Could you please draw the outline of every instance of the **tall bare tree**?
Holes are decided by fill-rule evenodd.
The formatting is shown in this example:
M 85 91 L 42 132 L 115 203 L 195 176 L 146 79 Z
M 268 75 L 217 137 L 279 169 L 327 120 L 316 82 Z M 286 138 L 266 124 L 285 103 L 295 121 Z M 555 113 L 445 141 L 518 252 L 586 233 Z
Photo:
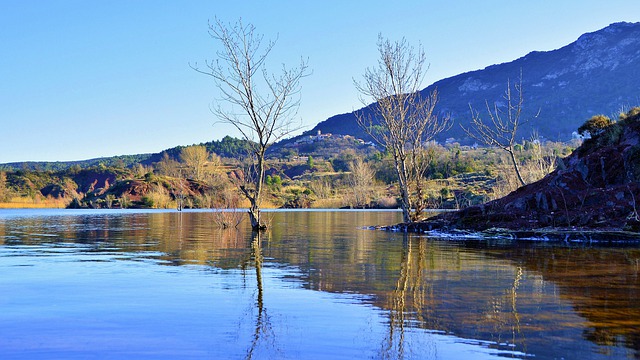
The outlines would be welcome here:
M 197 64 L 193 67 L 196 71 L 211 76 L 220 92 L 220 100 L 210 108 L 222 124 L 230 124 L 239 131 L 250 147 L 251 159 L 250 173 L 245 172 L 240 189 L 250 203 L 249 213 L 252 226 L 255 230 L 267 227 L 260 220 L 260 212 L 266 167 L 265 156 L 267 150 L 273 143 L 299 129 L 301 125 L 293 121 L 300 102 L 300 80 L 307 75 L 307 62 L 302 58 L 298 67 L 287 68 L 283 65 L 279 73 L 269 73 L 266 68 L 266 61 L 275 44 L 275 40 L 263 43 L 263 35 L 256 33 L 253 25 L 243 23 L 241 19 L 234 23 L 226 24 L 217 19 L 214 24 L 209 24 L 209 35 L 221 45 L 216 61 L 206 61 L 206 69 L 199 69 Z
M 404 39 L 393 43 L 379 35 L 377 46 L 380 56 L 377 67 L 367 68 L 362 82 L 354 81 L 356 87 L 361 94 L 365 105 L 371 98 L 376 102 L 372 105 L 373 113 L 366 116 L 364 111 L 357 114 L 357 122 L 373 139 L 383 146 L 393 156 L 399 187 L 404 222 L 414 221 L 420 218 L 422 212 L 424 177 L 427 166 L 423 144 L 449 127 L 450 121 L 449 117 L 440 118 L 433 112 L 438 99 L 437 91 L 424 95 L 420 92 L 421 85 L 427 70 L 425 63 L 425 54 L 421 46 L 415 49 Z
M 195 145 L 191 146 L 188 146 L 182 149 L 180 153 L 180 158 L 189 172 L 189 175 L 196 180 L 202 180 L 205 166 L 209 160 L 210 156 L 205 146 L 199 145 Z
M 161 160 L 154 164 L 154 168 L 161 174 L 166 176 L 175 177 L 180 177 L 180 163 L 170 157 L 167 152 L 164 152 Z
M 502 98 L 507 102 L 502 108 L 496 101 L 491 107 L 488 101 L 485 101 L 487 113 L 489 117 L 489 121 L 485 122 L 478 112 L 470 105 L 472 117 L 470 126 L 466 128 L 462 126 L 463 130 L 472 138 L 488 146 L 494 146 L 506 151 L 509 155 L 515 172 L 519 182 L 522 186 L 526 184 L 522 176 L 515 154 L 516 136 L 520 126 L 528 122 L 521 118 L 524 100 L 522 89 L 522 73 L 518 81 L 513 84 L 513 92 L 510 80 L 507 81 L 507 88 Z
M 361 157 L 358 157 L 349 165 L 351 172 L 347 178 L 347 182 L 350 187 L 351 193 L 350 205 L 353 207 L 363 207 L 369 204 L 371 200 L 373 191 L 375 173 L 371 167 L 366 163 L 365 163 Z

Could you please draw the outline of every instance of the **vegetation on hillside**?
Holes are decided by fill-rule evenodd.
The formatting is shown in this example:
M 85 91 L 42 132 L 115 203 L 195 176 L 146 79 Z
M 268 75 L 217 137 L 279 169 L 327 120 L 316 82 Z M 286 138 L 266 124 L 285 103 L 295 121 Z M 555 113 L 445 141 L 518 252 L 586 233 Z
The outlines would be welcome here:
M 180 152 L 166 151 L 159 160 L 150 165 L 114 166 L 99 165 L 85 168 L 74 166 L 61 171 L 10 170 L 0 171 L 0 207 L 11 207 L 148 208 L 229 208 L 246 207 L 239 194 L 236 178 L 245 168 L 243 156 L 233 157 L 219 156 L 209 151 L 207 145 L 193 145 L 181 148 Z M 265 207 L 371 208 L 396 208 L 398 204 L 394 166 L 391 156 L 372 145 L 354 138 L 334 136 L 325 136 L 320 140 L 289 145 L 271 153 L 266 178 Z M 499 197 L 517 188 L 518 184 L 509 168 L 509 159 L 496 149 L 463 147 L 458 144 L 439 145 L 432 141 L 426 148 L 427 162 L 424 199 L 430 208 L 461 208 Z M 541 177 L 556 157 L 565 157 L 576 145 L 526 140 L 517 146 L 517 155 L 525 173 L 531 180 Z M 206 153 L 206 159 L 190 158 L 186 155 L 194 150 Z M 239 143 L 228 138 L 216 144 Z
M 211 146 L 203 145 L 180 147 L 180 151 L 165 151 L 159 160 L 149 165 L 138 163 L 129 166 L 101 164 L 85 168 L 76 165 L 60 171 L 20 169 L 0 171 L 0 207 L 153 208 L 205 208 L 226 209 L 216 213 L 221 226 L 235 226 L 245 213 L 230 210 L 247 206 L 238 189 L 238 177 L 248 168 L 241 155 L 234 157 L 220 156 L 210 151 Z M 265 207 L 280 208 L 398 208 L 395 167 L 391 155 L 370 144 L 355 138 L 318 133 L 305 140 L 277 147 L 268 157 L 263 203 Z M 429 208 L 460 209 L 501 198 L 519 188 L 520 184 L 513 171 L 510 157 L 498 148 L 462 146 L 456 143 L 441 144 L 432 141 L 425 146 L 426 173 L 423 199 Z M 526 182 L 532 183 L 550 173 L 555 167 L 566 168 L 577 156 L 584 158 L 599 156 L 595 151 L 610 148 L 613 155 L 618 144 L 632 131 L 640 133 L 640 107 L 621 114 L 617 120 L 588 119 L 584 124 L 591 134 L 578 149 L 580 142 L 558 143 L 541 140 L 535 136 L 515 144 L 514 151 Z M 640 145 L 632 145 L 624 151 L 624 173 L 617 175 L 640 181 Z M 241 142 L 229 137 L 214 143 L 221 148 L 236 149 L 240 154 Z M 595 184 L 600 172 L 590 172 L 586 179 Z M 608 177 L 613 176 L 615 170 L 604 166 Z M 576 154 L 569 156 L 577 148 Z

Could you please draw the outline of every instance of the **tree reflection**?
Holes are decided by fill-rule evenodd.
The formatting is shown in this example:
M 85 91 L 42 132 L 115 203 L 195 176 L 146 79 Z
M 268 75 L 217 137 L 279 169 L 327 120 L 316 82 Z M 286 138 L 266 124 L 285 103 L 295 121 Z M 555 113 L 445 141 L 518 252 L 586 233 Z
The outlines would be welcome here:
M 411 236 L 405 233 L 403 237 L 402 253 L 400 259 L 399 275 L 394 288 L 389 297 L 388 303 L 389 313 L 389 329 L 387 337 L 382 345 L 381 358 L 402 359 L 406 356 L 405 339 L 405 330 L 410 326 L 409 322 L 414 320 L 424 324 L 429 320 L 433 302 L 433 285 L 425 275 L 426 271 L 426 242 L 418 240 L 417 244 L 413 243 Z M 413 248 L 417 245 L 417 249 Z
M 502 292 L 490 297 L 482 318 L 486 324 L 491 340 L 498 344 L 500 344 L 506 341 L 511 344 L 521 346 L 521 351 L 526 352 L 526 344 L 524 334 L 521 328 L 521 317 L 518 306 L 518 292 L 520 288 L 524 272 L 522 266 L 515 266 L 513 269 L 513 279 L 510 286 Z M 506 337 L 510 335 L 510 339 Z
M 251 251 L 250 259 L 254 264 L 256 280 L 256 288 L 257 290 L 255 306 L 257 311 L 255 322 L 254 332 L 251 339 L 251 343 L 246 354 L 245 359 L 252 359 L 259 347 L 262 340 L 270 340 L 273 346 L 275 338 L 271 322 L 264 303 L 264 291 L 262 275 L 262 265 L 263 261 L 262 246 L 262 239 L 263 233 L 255 231 L 252 232 Z M 244 265 L 246 270 L 247 263 Z
M 382 358 L 393 358 L 404 359 L 404 350 L 406 303 L 407 290 L 409 281 L 410 265 L 411 253 L 412 247 L 407 234 L 404 234 L 399 276 L 394 289 L 391 294 L 389 301 L 389 332 L 382 349 Z
M 612 347 L 623 345 L 635 350 L 634 357 L 640 358 L 640 334 L 637 330 L 640 326 L 640 310 L 637 300 L 640 296 L 640 278 L 638 270 L 638 264 L 640 257 L 640 250 L 633 247 L 603 247 L 595 245 L 583 246 L 556 245 L 545 247 L 523 247 L 510 254 L 519 267 L 524 267 L 528 272 L 537 273 L 548 282 L 552 282 L 558 286 L 558 295 L 571 303 L 574 310 L 587 321 L 588 326 L 583 332 L 583 337 L 598 345 Z M 498 256 L 504 256 L 501 252 Z
M 467 327 L 476 329 L 476 334 L 484 333 L 499 348 L 503 342 L 516 345 L 526 354 L 526 346 L 524 333 L 521 328 L 521 318 L 518 300 L 518 293 L 524 280 L 524 268 L 520 266 L 510 266 L 500 267 L 500 271 L 512 271 L 511 281 L 505 282 L 496 280 L 489 283 L 487 288 L 473 281 L 473 277 L 477 276 L 478 263 L 459 252 L 455 247 L 447 248 L 419 237 L 403 234 L 401 251 L 398 255 L 397 277 L 392 290 L 386 294 L 386 301 L 383 307 L 387 309 L 389 314 L 388 331 L 380 349 L 379 357 L 387 359 L 402 359 L 411 356 L 411 349 L 416 346 L 416 338 L 407 338 L 412 328 L 418 327 L 434 331 L 452 332 L 457 335 L 459 331 Z M 433 342 L 419 346 L 422 350 L 421 356 L 426 356 L 424 349 L 435 350 Z M 466 284 L 464 292 L 458 287 L 457 283 Z M 508 274 L 495 274 L 501 277 Z M 462 276 L 465 271 L 469 276 Z
M 513 316 L 512 335 L 512 343 L 515 344 L 518 339 L 518 336 L 522 336 L 523 351 L 526 353 L 526 344 L 523 333 L 521 332 L 520 323 L 520 315 L 518 311 L 517 302 L 518 289 L 519 289 L 523 274 L 523 270 L 521 266 L 517 266 L 513 284 L 510 290 L 511 306 L 511 311 Z

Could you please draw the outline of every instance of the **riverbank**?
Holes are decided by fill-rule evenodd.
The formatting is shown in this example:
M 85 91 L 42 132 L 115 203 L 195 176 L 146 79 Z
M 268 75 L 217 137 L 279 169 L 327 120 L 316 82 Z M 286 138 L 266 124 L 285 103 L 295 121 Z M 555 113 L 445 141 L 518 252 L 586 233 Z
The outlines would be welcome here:
M 544 228 L 538 229 L 520 230 L 501 228 L 492 228 L 480 231 L 441 228 L 435 229 L 426 222 L 417 222 L 419 223 L 401 224 L 385 227 L 379 227 L 378 229 L 389 231 L 403 231 L 423 234 L 427 236 L 440 239 L 463 240 L 507 240 L 555 242 L 562 242 L 569 243 L 576 242 L 605 243 L 612 244 L 619 243 L 640 242 L 640 232 L 627 231 L 616 229 L 602 229 L 598 230 L 573 228 Z

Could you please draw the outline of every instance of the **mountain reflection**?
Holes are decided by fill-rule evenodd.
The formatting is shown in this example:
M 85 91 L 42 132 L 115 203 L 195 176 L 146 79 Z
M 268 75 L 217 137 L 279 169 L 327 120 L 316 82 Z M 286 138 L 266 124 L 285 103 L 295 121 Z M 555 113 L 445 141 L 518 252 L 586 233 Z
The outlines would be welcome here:
M 380 356 L 384 358 L 404 358 L 410 346 L 405 340 L 408 329 L 419 328 L 489 342 L 489 346 L 498 350 L 516 351 L 541 357 L 554 357 L 559 342 L 570 348 L 573 339 L 582 338 L 602 347 L 599 352 L 619 352 L 622 345 L 632 352 L 626 356 L 640 356 L 640 286 L 639 279 L 640 249 L 524 243 L 512 244 L 470 241 L 439 241 L 418 236 L 357 229 L 357 224 L 393 223 L 398 214 L 381 215 L 364 212 L 285 212 L 273 214 L 273 228 L 262 240 L 244 224 L 239 229 L 221 230 L 214 227 L 211 212 L 175 213 L 90 216 L 82 217 L 36 217 L 0 222 L 0 245 L 35 245 L 45 242 L 66 242 L 88 245 L 90 251 L 137 253 L 166 265 L 202 265 L 218 269 L 239 269 L 255 280 L 256 299 L 254 308 L 255 332 L 246 354 L 247 359 L 255 357 L 257 349 L 275 341 L 267 310 L 262 270 L 265 263 L 295 267 L 297 279 L 308 289 L 330 292 L 364 294 L 367 302 L 388 313 L 388 331 L 384 339 L 380 339 Z M 588 355 L 591 350 L 577 347 L 566 351 L 576 356 Z

